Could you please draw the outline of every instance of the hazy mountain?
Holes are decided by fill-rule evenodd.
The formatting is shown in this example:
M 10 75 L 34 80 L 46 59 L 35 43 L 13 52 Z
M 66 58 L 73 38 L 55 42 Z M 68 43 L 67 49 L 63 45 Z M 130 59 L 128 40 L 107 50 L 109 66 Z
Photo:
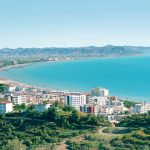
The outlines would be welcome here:
M 49 48 L 22 48 L 12 49 L 8 48 L 0 49 L 0 56 L 1 58 L 16 57 L 41 57 L 58 56 L 112 56 L 129 55 L 140 54 L 145 53 L 150 54 L 150 47 L 143 47 L 125 46 L 115 46 L 107 45 L 109 46 L 99 47 L 92 46 L 88 47 L 84 47 L 74 48 L 73 47 L 67 48 L 57 48 L 53 47 Z

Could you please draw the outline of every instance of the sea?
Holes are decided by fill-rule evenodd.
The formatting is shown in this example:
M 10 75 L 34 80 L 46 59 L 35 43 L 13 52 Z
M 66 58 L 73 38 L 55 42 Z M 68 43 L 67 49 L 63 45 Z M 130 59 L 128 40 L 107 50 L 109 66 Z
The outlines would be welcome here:
M 12 68 L 6 71 L 0 71 L 0 76 L 31 85 L 36 86 L 47 88 L 54 90 L 59 90 L 80 92 L 90 92 L 91 89 L 95 87 L 101 87 L 109 89 L 111 95 L 120 97 L 124 99 L 146 101 L 150 101 L 150 56 L 134 56 L 124 57 L 102 58 L 95 58 L 75 60 L 66 61 L 58 62 L 45 62 L 29 64 L 22 68 Z

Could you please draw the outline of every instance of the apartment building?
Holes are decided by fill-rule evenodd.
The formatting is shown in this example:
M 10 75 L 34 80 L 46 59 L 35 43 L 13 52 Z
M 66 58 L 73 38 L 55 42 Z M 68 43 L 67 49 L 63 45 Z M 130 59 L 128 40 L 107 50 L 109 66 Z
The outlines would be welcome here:
M 65 100 L 65 104 L 76 108 L 79 112 L 80 110 L 80 106 L 87 104 L 86 103 L 86 95 L 78 94 L 75 94 L 71 95 L 67 95 Z

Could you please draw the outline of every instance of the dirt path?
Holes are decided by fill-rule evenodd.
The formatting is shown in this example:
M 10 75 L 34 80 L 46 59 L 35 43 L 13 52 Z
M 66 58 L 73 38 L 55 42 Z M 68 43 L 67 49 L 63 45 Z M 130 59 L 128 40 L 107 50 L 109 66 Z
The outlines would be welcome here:
M 65 144 L 68 139 L 69 141 L 69 138 L 66 138 L 62 143 L 61 141 L 58 145 L 57 143 L 56 150 L 67 150 L 67 145 Z M 82 135 L 78 136 L 70 138 L 70 140 L 75 140 L 73 141 L 79 142 L 83 140 L 84 136 L 85 135 Z
M 114 136 L 117 137 L 122 135 L 120 134 L 108 133 L 104 133 L 103 130 L 109 127 L 104 127 L 100 129 L 99 128 L 99 132 L 98 130 L 99 134 L 110 137 Z M 118 128 L 123 129 L 121 127 L 117 127 L 116 130 Z M 115 129 L 116 128 L 114 128 L 114 129 Z

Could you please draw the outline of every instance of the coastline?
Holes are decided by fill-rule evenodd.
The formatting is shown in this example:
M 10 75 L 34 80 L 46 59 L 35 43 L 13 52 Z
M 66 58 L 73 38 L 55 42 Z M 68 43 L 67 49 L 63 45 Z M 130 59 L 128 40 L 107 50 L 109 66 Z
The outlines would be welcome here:
M 29 63 L 21 64 L 17 64 L 4 67 L 0 67 L 0 71 L 6 71 L 12 68 L 23 68 L 28 65 L 33 64 L 45 62 L 51 62 L 49 63 L 58 62 L 71 61 L 76 60 L 80 60 L 95 59 L 99 59 L 112 58 L 116 58 L 131 57 L 144 56 L 139 54 L 137 55 L 125 55 L 121 56 L 123 55 L 119 56 L 121 55 L 117 56 L 106 56 L 108 57 L 104 56 L 88 57 L 67 57 L 67 60 L 66 57 L 62 59 L 57 60 L 53 60 L 52 62 L 52 60 L 44 61 Z M 52 91 L 60 91 L 60 90 L 56 90 L 52 88 L 46 88 L 38 86 L 31 85 L 24 83 L 16 81 L 0 76 L 0 84 L 5 84 L 13 86 L 13 85 L 16 86 L 16 85 L 18 86 L 27 87 L 41 89 L 46 89 Z M 61 90 L 63 91 L 68 91 L 66 88 L 65 90 Z
M 0 71 L 6 71 L 12 68 L 23 68 L 27 65 L 31 63 L 26 63 L 24 64 L 18 64 L 12 65 L 1 67 L 0 66 Z
M 26 84 L 19 82 L 15 81 L 2 77 L 0 77 L 0 84 L 5 84 L 11 86 L 22 86 L 28 88 L 32 87 L 33 89 L 34 86 Z
M 0 71 L 6 71 L 12 68 L 23 68 L 28 65 L 37 63 L 48 62 L 52 63 L 53 62 L 63 62 L 67 61 L 80 60 L 94 59 L 98 59 L 111 58 L 118 58 L 129 57 L 144 56 L 144 54 L 132 54 L 134 55 L 130 54 L 132 55 L 116 55 L 102 56 L 103 55 L 99 56 L 83 56 L 71 57 L 67 56 L 69 57 L 64 57 L 58 58 L 60 57 L 53 58 L 43 61 L 32 62 L 20 64 L 17 64 L 5 66 L 0 67 Z

